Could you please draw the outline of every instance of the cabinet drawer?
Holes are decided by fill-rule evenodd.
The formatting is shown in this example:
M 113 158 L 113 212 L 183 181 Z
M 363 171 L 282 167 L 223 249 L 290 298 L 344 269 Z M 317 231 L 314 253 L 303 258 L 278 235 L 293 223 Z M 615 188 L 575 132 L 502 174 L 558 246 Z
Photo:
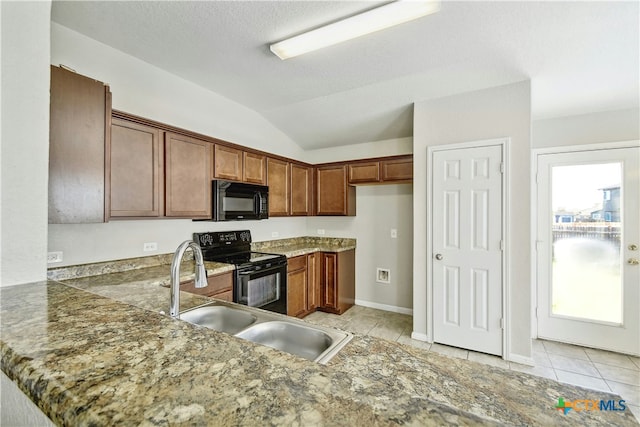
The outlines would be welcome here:
M 224 301 L 233 302 L 233 294 L 232 290 L 231 290 L 223 292 L 211 296 L 214 298 L 219 299 Z
M 298 257 L 289 258 L 288 260 L 287 271 L 291 272 L 299 270 L 306 269 L 307 263 L 307 257 L 305 256 L 296 256 Z
M 181 284 L 180 289 L 182 291 L 188 292 L 200 295 L 210 296 L 221 293 L 221 292 L 232 291 L 233 285 L 233 273 L 231 272 L 221 274 L 208 277 L 208 286 L 204 288 L 195 288 L 194 281 L 185 282 Z

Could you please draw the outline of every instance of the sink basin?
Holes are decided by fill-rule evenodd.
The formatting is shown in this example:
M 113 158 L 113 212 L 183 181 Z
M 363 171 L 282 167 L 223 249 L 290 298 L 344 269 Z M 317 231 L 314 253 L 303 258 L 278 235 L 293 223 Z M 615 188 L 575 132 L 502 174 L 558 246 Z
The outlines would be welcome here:
M 180 319 L 184 320 L 190 323 L 207 327 L 219 331 L 228 333 L 232 335 L 246 328 L 256 322 L 257 317 L 245 311 L 235 309 L 224 306 L 207 306 L 196 308 L 192 310 L 186 311 L 180 314 Z
M 325 364 L 334 356 L 352 339 L 353 335 L 336 329 L 309 324 L 303 321 L 286 316 L 228 302 L 217 301 L 179 313 L 179 318 L 187 322 L 230 334 L 242 339 L 290 353 L 318 363 Z
M 328 349 L 333 345 L 335 339 L 323 331 L 310 327 L 282 321 L 269 321 L 263 323 L 257 324 L 237 334 L 237 337 L 293 354 L 310 360 L 315 361 Z

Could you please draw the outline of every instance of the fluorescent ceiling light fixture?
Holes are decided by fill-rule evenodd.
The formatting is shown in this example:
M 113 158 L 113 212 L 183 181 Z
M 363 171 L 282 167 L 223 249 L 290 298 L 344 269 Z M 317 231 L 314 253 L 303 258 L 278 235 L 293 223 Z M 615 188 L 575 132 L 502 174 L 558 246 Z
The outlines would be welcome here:
M 299 35 L 271 45 L 270 48 L 273 53 L 283 60 L 362 36 L 413 20 L 437 12 L 440 8 L 440 0 L 425 1 L 399 0 L 382 6 Z

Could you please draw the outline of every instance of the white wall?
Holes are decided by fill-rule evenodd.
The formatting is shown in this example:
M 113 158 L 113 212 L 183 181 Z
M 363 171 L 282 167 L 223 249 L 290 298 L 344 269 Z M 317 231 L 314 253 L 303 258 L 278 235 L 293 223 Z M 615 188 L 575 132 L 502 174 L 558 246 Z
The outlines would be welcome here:
M 110 84 L 113 98 L 113 108 L 210 136 L 253 148 L 293 158 L 301 158 L 304 152 L 296 143 L 272 125 L 258 113 L 220 95 L 83 35 L 58 24 L 51 22 L 51 65 L 64 64 L 82 74 Z
M 625 110 L 607 111 L 603 112 L 534 121 L 532 129 L 532 142 L 533 148 L 542 148 L 562 146 L 636 140 L 640 139 L 640 109 L 627 109 Z
M 324 229 L 327 236 L 338 237 L 352 237 L 357 239 L 356 262 L 356 298 L 357 304 L 407 313 L 413 308 L 412 294 L 413 284 L 412 252 L 413 248 L 412 212 L 413 192 L 411 183 L 377 186 L 357 186 L 356 191 L 356 216 L 347 218 L 335 217 L 309 217 L 308 222 L 308 235 L 317 235 L 317 229 Z M 376 283 L 376 267 L 389 269 L 391 274 L 391 284 Z M 390 236 L 390 229 L 396 229 L 398 237 L 393 240 Z
M 332 147 L 305 151 L 304 156 L 301 160 L 314 164 L 351 160 L 366 158 L 380 157 L 398 155 L 411 154 L 413 149 L 413 137 L 406 137 L 372 142 L 368 142 L 351 145 Z
M 302 158 L 303 150 L 257 113 L 221 96 L 57 24 L 52 22 L 51 35 L 51 64 L 65 64 L 83 74 L 110 84 L 113 97 L 113 108 L 246 146 L 294 158 Z M 279 239 L 306 234 L 306 217 L 232 223 L 195 222 L 188 220 L 153 220 L 115 221 L 105 224 L 67 224 L 49 225 L 48 251 L 63 251 L 63 262 L 49 266 L 61 266 L 173 252 L 182 241 L 191 238 L 192 232 L 250 228 L 256 241 L 272 239 L 272 232 L 279 232 Z M 158 252 L 142 252 L 144 242 L 158 242 Z
M 4 2 L 0 2 L 2 54 L 1 135 L 0 174 L 1 178 L 0 217 L 1 252 L 0 259 L 0 286 L 46 280 L 47 211 L 49 118 L 49 36 L 51 1 L 27 2 Z
M 530 81 L 514 84 L 427 101 L 416 102 L 414 106 L 414 243 L 413 249 L 414 291 L 414 333 L 426 336 L 430 319 L 427 303 L 426 283 L 428 262 L 426 258 L 428 228 L 426 223 L 427 211 L 426 189 L 427 170 L 427 147 L 455 143 L 509 137 L 511 141 L 509 167 L 511 172 L 508 209 L 511 220 L 509 238 L 514 249 L 510 253 L 509 275 L 510 285 L 510 299 L 508 303 L 511 315 L 509 325 L 511 348 L 505 349 L 506 357 L 528 359 L 531 355 L 530 325 L 531 289 L 530 185 L 531 124 Z

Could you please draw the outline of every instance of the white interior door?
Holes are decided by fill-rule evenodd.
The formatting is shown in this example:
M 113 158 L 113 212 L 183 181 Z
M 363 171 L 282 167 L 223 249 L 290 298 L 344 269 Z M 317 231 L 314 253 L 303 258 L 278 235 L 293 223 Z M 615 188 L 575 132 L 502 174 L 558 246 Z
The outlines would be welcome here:
M 432 219 L 432 249 L 433 257 L 430 263 L 433 288 L 433 338 L 435 342 L 502 356 L 502 248 L 502 186 L 502 145 L 478 147 L 435 151 L 432 158 Z
M 638 264 L 640 239 L 640 147 L 538 155 L 537 183 L 537 241 L 538 337 L 636 355 L 640 354 L 640 268 Z

